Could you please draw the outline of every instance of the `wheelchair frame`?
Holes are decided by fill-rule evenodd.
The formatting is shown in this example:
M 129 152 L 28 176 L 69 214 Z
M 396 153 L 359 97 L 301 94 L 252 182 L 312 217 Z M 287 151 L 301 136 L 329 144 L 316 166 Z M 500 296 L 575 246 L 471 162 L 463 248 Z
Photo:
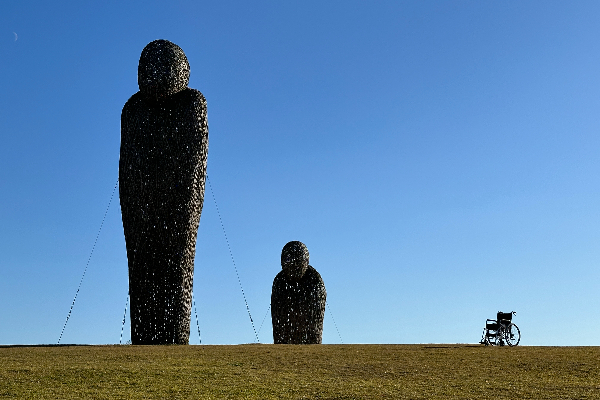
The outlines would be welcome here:
M 480 344 L 489 345 L 496 345 L 503 346 L 506 344 L 511 347 L 519 344 L 521 336 L 518 326 L 512 322 L 512 316 L 517 314 L 514 310 L 509 313 L 498 311 L 496 320 L 487 319 Z

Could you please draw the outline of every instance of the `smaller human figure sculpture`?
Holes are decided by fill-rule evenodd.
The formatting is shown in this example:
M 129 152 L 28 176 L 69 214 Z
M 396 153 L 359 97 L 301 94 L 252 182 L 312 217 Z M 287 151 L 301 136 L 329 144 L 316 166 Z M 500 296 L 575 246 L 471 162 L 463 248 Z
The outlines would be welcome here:
M 326 300 L 326 291 L 324 283 L 320 275 L 309 263 L 309 253 L 306 246 L 301 242 L 292 240 L 283 247 L 281 257 L 282 270 L 275 277 L 272 288 L 271 303 L 271 312 L 273 328 L 274 344 L 321 344 Z

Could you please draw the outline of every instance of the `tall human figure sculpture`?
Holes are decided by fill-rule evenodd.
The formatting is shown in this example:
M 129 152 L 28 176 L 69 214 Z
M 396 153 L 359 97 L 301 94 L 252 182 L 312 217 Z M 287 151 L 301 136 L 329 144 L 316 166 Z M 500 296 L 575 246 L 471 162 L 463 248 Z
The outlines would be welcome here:
M 309 253 L 306 246 L 302 242 L 292 241 L 284 246 L 281 255 L 282 270 L 276 276 L 273 283 L 271 301 L 271 308 L 274 344 L 320 344 L 322 340 L 323 323 L 326 303 L 326 292 L 324 283 L 320 275 L 309 263 Z
M 138 91 L 124 105 L 121 118 L 121 141 L 119 171 L 119 191 L 128 262 L 132 344 L 189 344 L 189 338 L 195 250 L 197 234 L 203 204 L 208 146 L 207 102 L 201 92 L 188 88 L 190 69 L 186 56 L 180 47 L 166 40 L 157 40 L 150 43 L 143 49 L 138 66 Z

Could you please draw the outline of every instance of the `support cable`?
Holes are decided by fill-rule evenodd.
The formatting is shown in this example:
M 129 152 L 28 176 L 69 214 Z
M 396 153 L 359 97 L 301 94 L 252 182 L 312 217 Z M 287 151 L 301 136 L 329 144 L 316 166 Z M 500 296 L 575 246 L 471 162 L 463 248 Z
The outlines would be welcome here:
M 192 292 L 192 299 L 195 316 L 197 327 L 198 334 L 199 338 L 199 344 L 202 344 L 201 339 L 201 334 L 200 329 L 198 316 L 197 309 L 195 302 L 195 299 Z
M 119 344 L 122 344 L 122 341 L 123 335 L 126 319 L 127 310 L 130 296 L 128 292 L 126 303 L 125 306 L 124 316 L 123 317 L 122 326 Z
M 341 336 L 338 328 L 332 313 L 331 308 L 327 301 L 326 302 L 326 307 L 329 311 L 329 313 L 331 317 L 341 342 L 343 345 L 344 343 Z
M 270 304 L 264 317 L 259 328 L 258 333 L 259 334 L 265 321 L 271 307 L 271 304 Z
M 107 207 L 95 240 L 91 251 L 89 256 L 82 276 L 73 300 L 64 325 L 58 340 L 57 344 L 60 344 L 64 331 L 72 313 L 73 308 L 82 284 L 83 280 L 85 276 L 92 256 L 94 251 L 101 231 L 104 223 L 118 184 L 118 178 L 114 187 Z
M 206 175 L 206 181 L 208 182 L 209 186 L 216 208 L 217 212 L 222 228 L 231 258 L 242 294 L 246 307 L 250 320 L 257 342 L 260 343 L 258 336 L 251 314 L 247 300 L 245 294 L 238 271 L 237 267 L 235 263 L 230 244 L 228 240 L 223 221 L 221 217 L 212 186 L 209 179 L 208 175 Z

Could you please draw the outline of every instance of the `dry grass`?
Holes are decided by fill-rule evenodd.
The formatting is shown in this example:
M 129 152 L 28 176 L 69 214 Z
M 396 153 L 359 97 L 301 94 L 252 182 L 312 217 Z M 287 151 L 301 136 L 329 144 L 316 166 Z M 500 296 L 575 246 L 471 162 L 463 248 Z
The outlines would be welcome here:
M 221 399 L 569 399 L 585 399 L 600 398 L 600 347 L 485 347 L 473 345 L 239 345 L 235 346 L 122 346 L 0 347 L 0 398 L 54 399 L 61 398 L 128 399 L 168 398 Z

